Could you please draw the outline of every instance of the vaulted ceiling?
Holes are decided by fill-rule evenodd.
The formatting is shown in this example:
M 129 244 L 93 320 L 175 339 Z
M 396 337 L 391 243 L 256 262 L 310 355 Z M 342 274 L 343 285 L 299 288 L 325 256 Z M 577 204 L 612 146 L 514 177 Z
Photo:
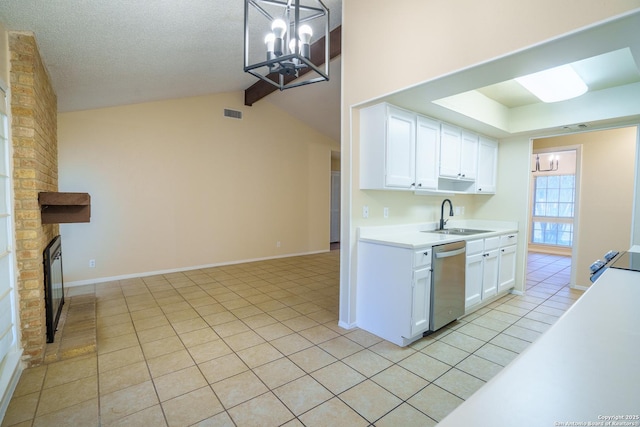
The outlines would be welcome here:
M 64 2 L 45 0 L 0 0 L 0 20 L 8 30 L 34 32 L 41 56 L 48 70 L 58 97 L 59 112 L 65 112 L 232 91 L 244 91 L 258 80 L 243 71 L 244 3 L 238 0 L 228 1 L 196 0 L 183 1 L 167 0 L 136 1 L 120 0 L 97 0 L 74 2 Z M 296 117 L 303 118 L 311 116 L 310 124 L 337 141 L 339 137 L 339 110 L 340 88 L 339 67 L 332 66 L 333 72 L 330 81 L 270 95 L 265 102 L 274 102 Z M 331 112 L 325 116 L 311 114 L 309 105 L 301 109 L 298 99 L 304 95 L 321 97 L 332 104 Z M 330 11 L 330 29 L 341 24 L 341 0 L 322 0 Z

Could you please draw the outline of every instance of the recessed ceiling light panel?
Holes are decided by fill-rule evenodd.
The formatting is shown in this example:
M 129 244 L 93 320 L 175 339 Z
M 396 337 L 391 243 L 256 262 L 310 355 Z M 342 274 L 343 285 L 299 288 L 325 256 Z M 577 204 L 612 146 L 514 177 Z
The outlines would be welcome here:
M 514 79 L 524 87 L 545 103 L 549 103 L 561 101 L 577 97 L 587 92 L 588 87 L 580 77 L 570 65 L 560 66 Z

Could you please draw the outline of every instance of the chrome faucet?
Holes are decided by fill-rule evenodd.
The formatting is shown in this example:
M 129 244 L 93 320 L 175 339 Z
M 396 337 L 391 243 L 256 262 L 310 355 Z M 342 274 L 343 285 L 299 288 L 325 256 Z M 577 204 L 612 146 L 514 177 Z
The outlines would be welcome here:
M 445 222 L 444 217 L 444 207 L 446 202 L 450 203 L 449 204 L 450 209 L 449 216 L 454 216 L 454 213 L 452 203 L 450 199 L 446 199 L 442 202 L 441 209 L 441 214 L 440 225 L 439 229 L 444 231 L 444 227 L 446 223 L 449 219 L 448 218 Z

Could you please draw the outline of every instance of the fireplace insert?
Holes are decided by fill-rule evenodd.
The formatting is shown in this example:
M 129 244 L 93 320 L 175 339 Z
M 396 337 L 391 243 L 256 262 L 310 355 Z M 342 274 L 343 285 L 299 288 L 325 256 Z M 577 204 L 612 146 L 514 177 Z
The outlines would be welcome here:
M 44 275 L 45 297 L 46 315 L 47 337 L 47 343 L 53 343 L 57 326 L 64 301 L 64 293 L 62 265 L 61 236 L 56 236 L 49 244 L 44 251 Z

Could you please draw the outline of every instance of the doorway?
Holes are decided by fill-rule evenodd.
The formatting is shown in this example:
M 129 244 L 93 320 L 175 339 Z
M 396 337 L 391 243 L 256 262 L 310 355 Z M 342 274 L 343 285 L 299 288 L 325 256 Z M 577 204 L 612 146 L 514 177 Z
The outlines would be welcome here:
M 637 126 L 631 126 L 534 139 L 531 154 L 540 154 L 540 166 L 548 170 L 550 159 L 545 153 L 560 152 L 576 149 L 576 165 L 573 237 L 571 253 L 572 263 L 570 287 L 586 290 L 591 284 L 589 267 L 595 260 L 600 259 L 610 250 L 625 251 L 630 247 L 632 239 L 636 160 Z M 533 234 L 532 221 L 529 222 L 529 233 Z
M 576 147 L 554 147 L 547 149 L 534 149 L 531 160 L 531 178 L 529 224 L 530 236 L 528 244 L 528 251 L 558 255 L 571 255 L 573 247 L 574 235 L 579 212 L 577 185 L 580 181 L 579 172 L 577 167 L 580 155 L 580 146 Z

